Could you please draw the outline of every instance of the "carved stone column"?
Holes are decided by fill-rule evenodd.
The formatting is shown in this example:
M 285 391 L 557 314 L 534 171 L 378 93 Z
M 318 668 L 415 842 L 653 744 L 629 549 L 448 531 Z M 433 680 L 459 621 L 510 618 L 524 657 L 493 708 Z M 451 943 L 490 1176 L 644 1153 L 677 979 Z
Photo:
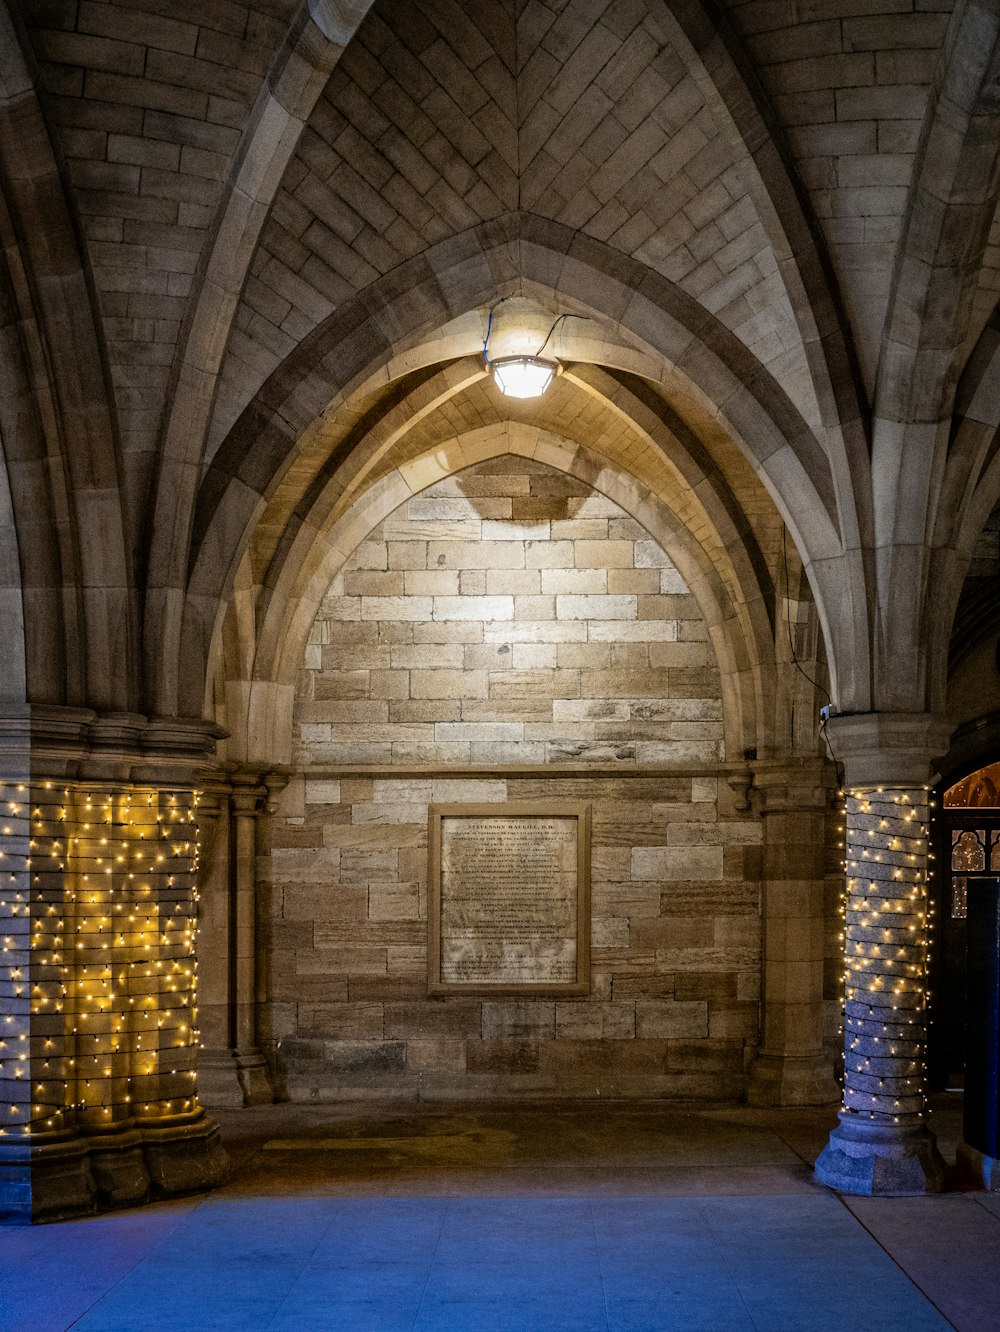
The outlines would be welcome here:
M 824 915 L 826 818 L 835 778 L 829 766 L 818 759 L 759 765 L 754 781 L 754 798 L 764 823 L 764 861 L 762 895 L 763 996 L 762 1041 L 750 1073 L 748 1101 L 761 1106 L 825 1104 L 839 1100 L 839 1091 L 823 1041 Z
M 839 1124 L 815 1166 L 818 1180 L 845 1193 L 905 1195 L 937 1191 L 943 1186 L 944 1164 L 927 1125 L 926 1078 L 928 926 L 928 808 L 932 759 L 946 750 L 949 728 L 927 714 L 869 714 L 834 718 L 829 727 L 833 749 L 845 766 L 847 794 L 846 827 L 847 889 L 845 936 L 845 1088 Z
M 199 877 L 199 914 L 198 937 L 199 969 L 199 1022 L 202 1042 L 198 1057 L 199 1091 L 203 1104 L 215 1108 L 238 1108 L 244 1105 L 244 1094 L 239 1081 L 234 1053 L 231 1008 L 232 983 L 230 962 L 232 922 L 230 832 L 230 787 L 228 781 L 218 780 L 206 785 L 198 805 L 198 818 L 201 841 Z
M 261 1052 L 257 1019 L 258 1009 L 257 920 L 258 912 L 257 849 L 261 818 L 286 779 L 275 774 L 244 766 L 232 769 L 227 783 L 219 788 L 220 826 L 203 885 L 203 982 L 211 1009 L 205 1015 L 207 1037 L 199 1061 L 202 1099 L 206 1105 L 232 1107 L 270 1103 L 274 1097 L 266 1062 Z
M 256 849 L 257 821 L 269 793 L 258 771 L 235 771 L 231 777 L 231 894 L 233 927 L 231 960 L 233 1045 L 240 1083 L 246 1105 L 270 1103 L 274 1098 L 265 1060 L 259 1049 L 257 1037 L 257 962 Z
M 158 722 L 137 716 L 34 707 L 18 716 L 0 718 L 0 1071 L 0 1210 L 29 1221 L 210 1187 L 222 1179 L 227 1165 L 216 1126 L 198 1102 L 196 1080 L 196 783 L 211 754 L 214 730 L 199 721 Z

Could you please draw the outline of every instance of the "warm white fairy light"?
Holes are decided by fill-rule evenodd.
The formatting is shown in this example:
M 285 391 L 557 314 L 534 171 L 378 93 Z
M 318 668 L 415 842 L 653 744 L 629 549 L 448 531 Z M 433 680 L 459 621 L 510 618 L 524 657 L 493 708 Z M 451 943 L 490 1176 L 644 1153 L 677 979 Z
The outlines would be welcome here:
M 194 953 L 197 851 L 196 796 L 189 792 L 131 789 L 59 788 L 47 781 L 36 785 L 0 783 L 0 998 L 0 1135 L 49 1133 L 66 1127 L 105 1128 L 125 1120 L 183 1115 L 195 1109 L 196 1010 Z
M 897 1124 L 922 1117 L 926 1104 L 926 1045 L 927 971 L 931 924 L 927 886 L 929 788 L 897 789 L 880 787 L 850 790 L 846 801 L 846 899 L 844 906 L 845 1110 L 871 1119 Z

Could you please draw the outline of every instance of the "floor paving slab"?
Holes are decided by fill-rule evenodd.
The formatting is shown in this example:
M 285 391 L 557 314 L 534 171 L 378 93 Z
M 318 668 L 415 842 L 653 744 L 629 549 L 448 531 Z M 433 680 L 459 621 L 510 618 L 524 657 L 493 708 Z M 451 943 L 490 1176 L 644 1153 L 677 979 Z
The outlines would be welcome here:
M 952 1193 L 930 1199 L 842 1199 L 813 1182 L 810 1163 L 834 1120 L 830 1111 L 762 1111 L 739 1107 L 672 1108 L 662 1105 L 432 1106 L 273 1106 L 223 1116 L 234 1173 L 215 1194 L 67 1223 L 0 1230 L 0 1328 L 5 1332 L 488 1332 L 660 1332 L 676 1328 L 691 1332 L 982 1332 L 1000 1325 L 1000 1199 L 984 1194 Z M 953 1106 L 946 1106 L 945 1129 L 954 1136 Z

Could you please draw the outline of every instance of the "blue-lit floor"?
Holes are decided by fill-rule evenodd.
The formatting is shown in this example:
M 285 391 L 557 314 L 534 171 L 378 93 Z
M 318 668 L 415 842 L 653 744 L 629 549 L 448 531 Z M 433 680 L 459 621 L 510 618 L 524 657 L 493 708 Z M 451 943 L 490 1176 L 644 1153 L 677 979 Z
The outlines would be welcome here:
M 233 1182 L 215 1195 L 51 1226 L 0 1229 L 0 1326 L 4 1331 L 185 1332 L 214 1329 L 269 1329 L 273 1332 L 531 1329 L 546 1332 L 600 1329 L 796 1332 L 921 1332 L 952 1327 L 978 1332 L 1000 1327 L 1000 1198 L 979 1194 L 844 1202 L 812 1183 L 801 1153 L 805 1140 L 822 1136 L 823 1112 L 778 1115 L 747 1111 L 672 1114 L 659 1110 L 494 1111 L 478 1119 L 472 1110 L 370 1124 L 328 1122 L 284 1106 L 239 1122 Z M 625 1178 L 637 1196 L 615 1196 L 615 1180 Z

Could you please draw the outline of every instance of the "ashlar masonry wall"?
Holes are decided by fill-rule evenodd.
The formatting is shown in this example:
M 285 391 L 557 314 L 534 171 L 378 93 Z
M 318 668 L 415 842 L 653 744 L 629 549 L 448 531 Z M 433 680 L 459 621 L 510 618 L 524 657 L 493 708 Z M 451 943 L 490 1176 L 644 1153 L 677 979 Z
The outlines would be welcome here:
M 279 1075 L 295 1099 L 365 1096 L 603 1095 L 739 1097 L 758 1032 L 760 987 L 760 827 L 719 776 L 724 744 L 718 674 L 700 610 L 667 554 L 619 507 L 569 477 L 523 458 L 505 457 L 467 469 L 414 499 L 374 531 L 334 581 L 317 617 L 300 674 L 295 719 L 299 768 L 272 823 L 269 932 L 265 931 L 268 1045 Z M 582 998 L 427 996 L 427 808 L 432 802 L 585 801 L 592 806 L 592 989 Z

